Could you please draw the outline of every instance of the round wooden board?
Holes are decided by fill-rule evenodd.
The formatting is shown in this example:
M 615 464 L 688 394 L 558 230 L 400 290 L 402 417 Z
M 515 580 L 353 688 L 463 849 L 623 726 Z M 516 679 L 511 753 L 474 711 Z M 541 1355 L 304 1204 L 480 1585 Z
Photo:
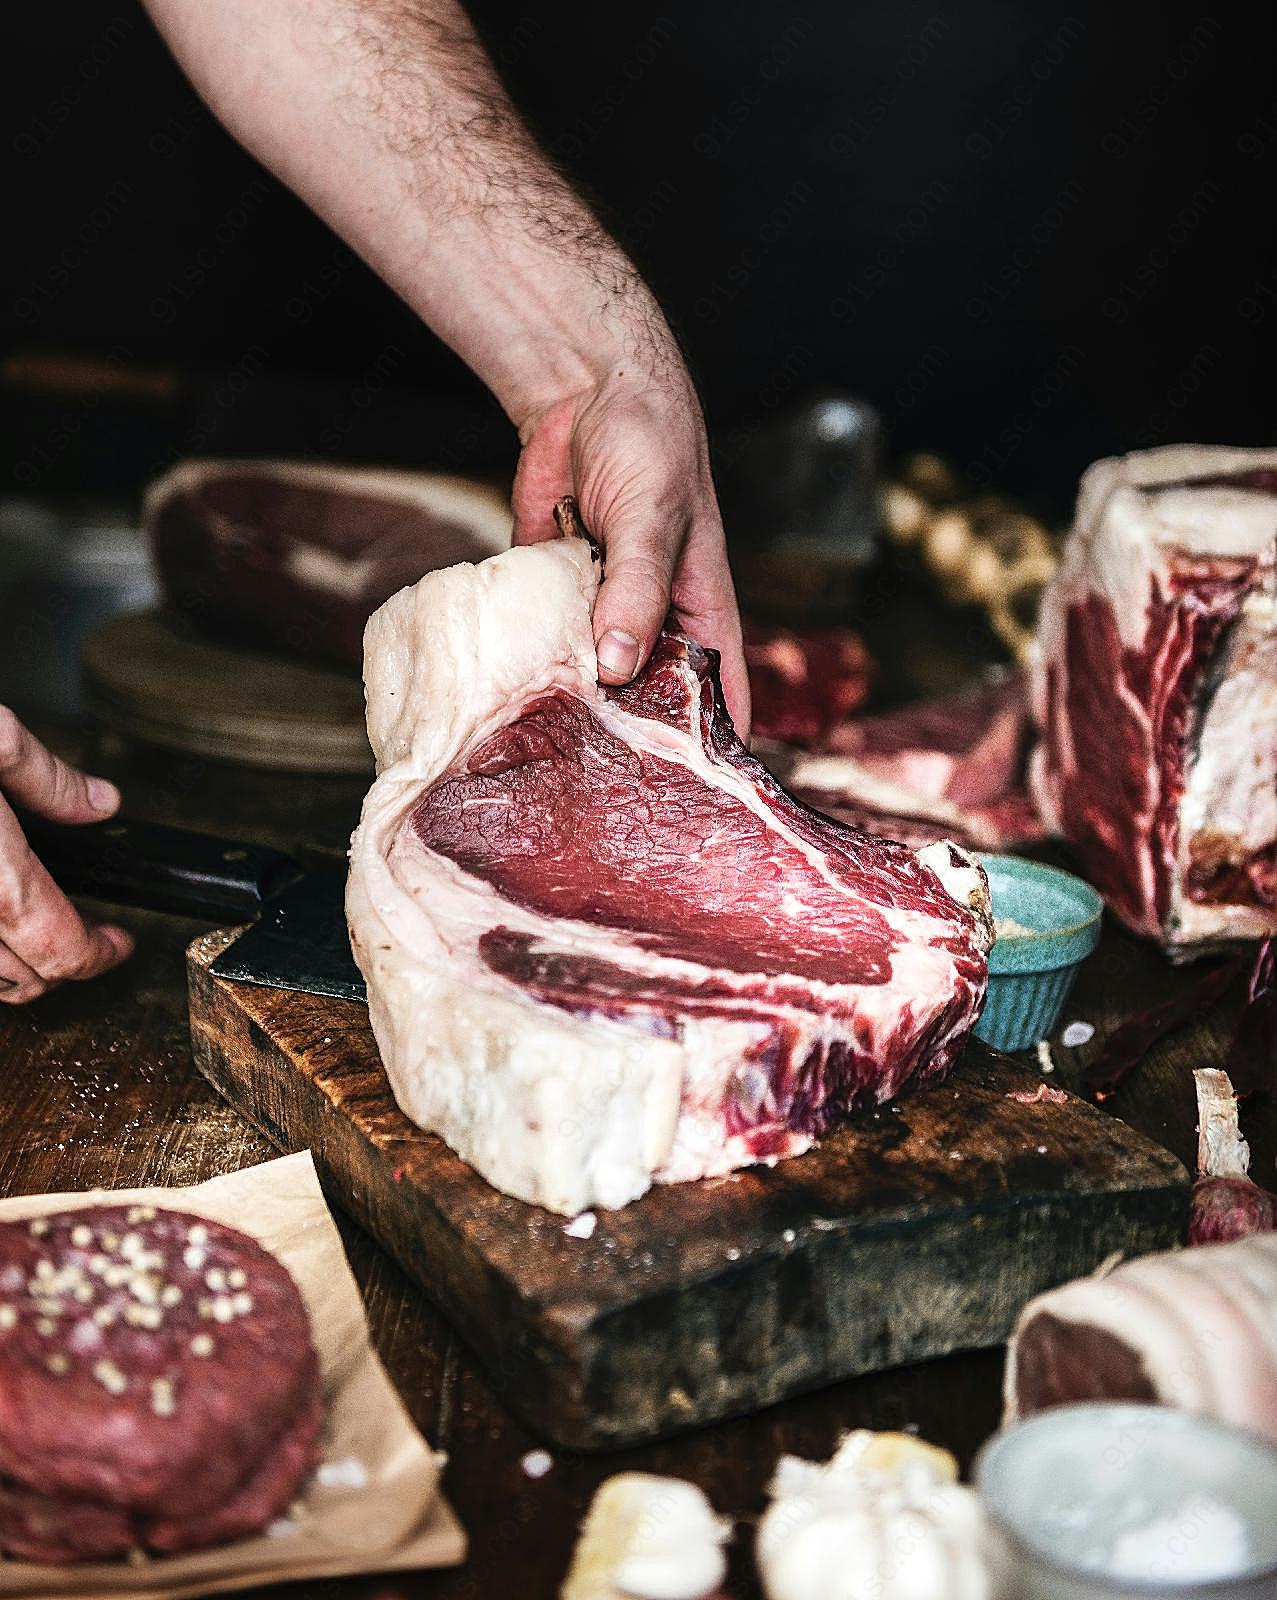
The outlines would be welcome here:
M 81 662 L 86 709 L 114 731 L 168 749 L 267 770 L 324 773 L 371 772 L 373 763 L 366 735 L 362 685 L 355 673 L 210 641 L 160 610 L 117 617 L 87 635 L 81 646 Z

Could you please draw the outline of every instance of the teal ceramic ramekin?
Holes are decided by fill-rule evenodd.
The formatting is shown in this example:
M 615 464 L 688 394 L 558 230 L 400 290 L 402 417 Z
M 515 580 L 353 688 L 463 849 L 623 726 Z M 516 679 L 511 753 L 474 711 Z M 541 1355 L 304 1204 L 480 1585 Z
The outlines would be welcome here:
M 1021 1050 L 1048 1036 L 1056 1024 L 1079 967 L 1098 942 L 1103 901 L 1089 884 L 1069 873 L 1014 856 L 986 855 L 979 858 L 988 876 L 995 919 L 1006 919 L 1029 931 L 998 936 L 989 956 L 989 977 L 987 1003 L 974 1033 L 989 1044 L 1001 1050 Z

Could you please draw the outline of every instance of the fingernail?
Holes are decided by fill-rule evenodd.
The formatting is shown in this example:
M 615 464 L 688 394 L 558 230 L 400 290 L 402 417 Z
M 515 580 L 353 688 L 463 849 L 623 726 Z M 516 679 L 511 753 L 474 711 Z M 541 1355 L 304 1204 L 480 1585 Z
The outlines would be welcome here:
M 621 630 L 608 630 L 598 642 L 596 649 L 598 664 L 601 671 L 622 681 L 627 681 L 633 677 L 638 664 L 640 649 L 639 642 L 631 635 Z
M 120 793 L 117 787 L 108 780 L 97 777 L 90 777 L 88 781 L 88 793 L 90 802 L 94 809 L 105 814 L 113 812 L 120 803 Z

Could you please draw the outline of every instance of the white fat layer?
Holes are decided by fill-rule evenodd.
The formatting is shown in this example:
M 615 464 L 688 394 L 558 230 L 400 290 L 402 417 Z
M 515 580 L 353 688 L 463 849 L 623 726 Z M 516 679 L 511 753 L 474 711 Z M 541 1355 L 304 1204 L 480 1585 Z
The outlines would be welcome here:
M 376 556 L 366 554 L 356 557 L 347 557 L 316 545 L 291 546 L 284 555 L 284 570 L 293 579 L 309 588 L 322 591 L 353 602 L 363 598 L 377 570 Z
M 968 827 L 970 820 L 959 807 L 939 794 L 926 793 L 885 778 L 868 770 L 852 757 L 837 755 L 801 756 L 789 770 L 786 781 L 790 786 L 801 790 L 847 796 L 849 800 L 869 806 L 883 812 L 933 820 L 940 824 L 957 828 Z
M 965 1007 L 944 1038 L 931 1038 L 939 1006 L 967 992 L 953 955 L 935 942 L 953 931 L 941 913 L 881 907 L 900 940 L 887 982 L 805 984 L 821 1001 L 820 1011 L 742 993 L 755 978 L 638 951 L 623 932 L 524 910 L 420 843 L 407 820 L 423 788 L 510 720 L 511 709 L 554 689 L 577 695 L 623 739 L 656 757 L 682 756 L 706 782 L 763 816 L 763 803 L 736 770 L 709 762 L 694 735 L 624 713 L 598 693 L 589 613 L 599 574 L 584 541 L 563 540 L 436 573 L 395 597 L 371 619 L 366 634 L 369 731 L 379 771 L 352 843 L 347 905 L 353 948 L 368 981 L 370 1018 L 396 1098 L 410 1119 L 440 1135 L 499 1189 L 564 1213 L 626 1204 L 651 1184 L 729 1170 L 754 1159 L 746 1139 L 728 1137 L 723 1115 L 726 1096 L 753 1091 L 734 1076 L 772 1024 L 784 1023 L 794 1059 L 850 1042 L 876 1060 L 897 1059 L 905 1076 L 925 1043 L 937 1051 L 965 1026 Z M 675 1037 L 657 1037 L 648 1021 L 568 1014 L 493 973 L 480 951 L 480 939 L 497 926 L 529 937 L 534 953 L 579 954 L 637 972 L 658 993 L 665 982 L 694 988 L 709 978 L 726 991 L 716 1016 L 677 1017 Z M 855 895 L 833 877 L 825 856 L 767 813 L 767 821 L 843 898 Z M 899 1089 L 895 1079 L 877 1085 L 884 1097 Z M 787 1154 L 810 1142 L 795 1134 Z
M 1079 1280 L 1032 1299 L 1020 1314 L 1005 1368 L 1005 1421 L 1022 1414 L 1017 1388 L 1017 1349 L 1033 1322 L 1044 1314 L 1061 1323 L 1101 1328 L 1135 1352 L 1162 1402 L 1257 1431 L 1277 1443 L 1277 1234 L 1267 1233 L 1228 1243 L 1145 1257 L 1123 1264 L 1105 1276 Z

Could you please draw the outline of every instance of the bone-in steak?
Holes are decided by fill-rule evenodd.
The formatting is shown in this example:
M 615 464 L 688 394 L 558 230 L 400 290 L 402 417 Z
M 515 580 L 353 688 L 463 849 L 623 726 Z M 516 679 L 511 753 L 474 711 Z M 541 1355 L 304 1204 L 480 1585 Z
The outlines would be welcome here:
M 561 1211 L 625 1203 L 656 1181 L 680 1181 L 802 1151 L 853 1107 L 937 1078 L 950 1065 L 978 1012 L 986 984 L 987 886 L 971 858 L 945 842 L 919 855 L 835 823 L 793 799 L 739 742 L 722 703 L 713 652 L 667 631 L 639 679 L 620 690 L 597 685 L 590 616 L 601 568 L 589 540 L 571 536 L 435 574 L 393 598 L 370 622 L 365 644 L 369 729 L 379 769 L 353 842 L 348 904 L 354 950 L 368 980 L 371 1017 L 394 1090 L 409 1117 L 440 1134 L 498 1188 Z

